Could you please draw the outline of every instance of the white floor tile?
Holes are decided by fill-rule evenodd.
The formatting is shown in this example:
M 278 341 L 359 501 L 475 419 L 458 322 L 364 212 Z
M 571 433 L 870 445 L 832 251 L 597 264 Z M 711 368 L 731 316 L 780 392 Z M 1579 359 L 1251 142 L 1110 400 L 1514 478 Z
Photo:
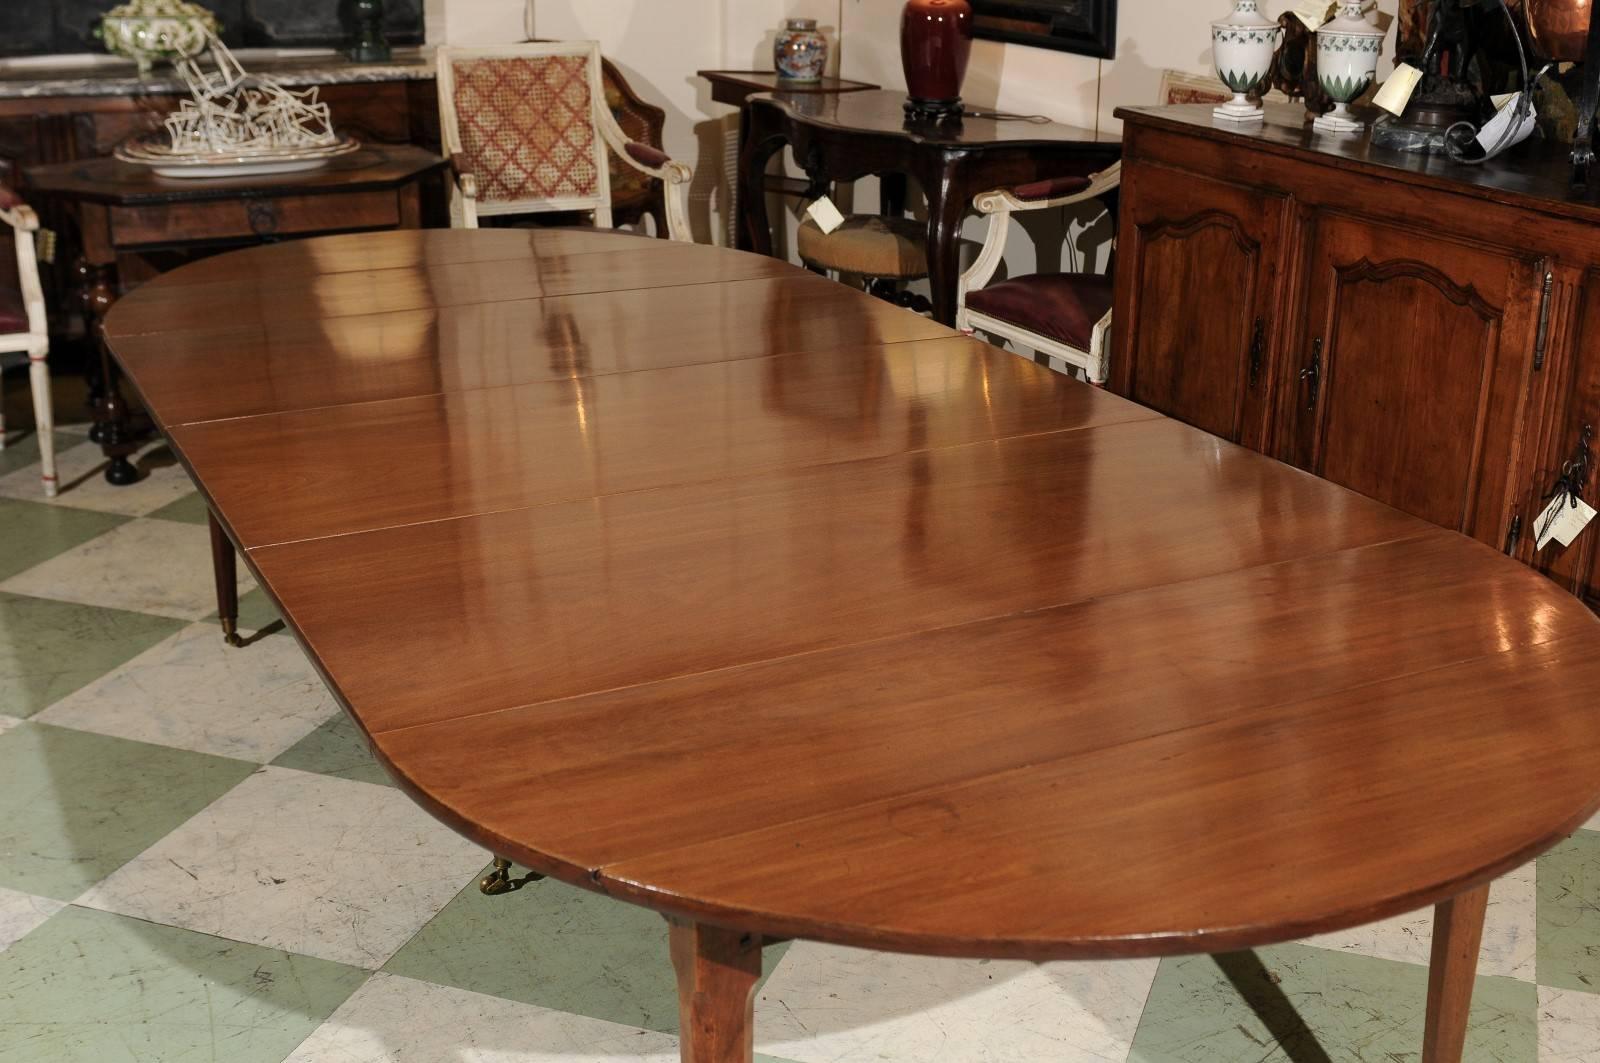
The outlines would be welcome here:
M 1537 949 L 1535 863 L 1530 863 L 1492 883 L 1479 960 L 1479 975 L 1513 977 L 1533 982 Z M 1305 939 L 1304 944 L 1350 952 L 1371 957 L 1428 965 L 1431 955 L 1433 912 L 1430 908 L 1369 925 Z
M 610 1063 L 622 1059 L 666 1063 L 678 1061 L 676 1037 L 400 977 L 377 973 L 286 1059 L 285 1063 L 409 1063 L 413 1061 L 448 1061 L 452 1063 Z
M 0 952 L 7 948 L 66 906 L 64 902 L 0 888 Z
M 1600 831 L 1600 813 L 1592 817 L 1584 824 L 1582 829 Z
M 21 719 L 7 715 L 0 714 L 0 734 L 1 734 L 23 722 Z
M 1490 907 L 1483 918 L 1483 945 L 1478 957 L 1478 974 L 1499 976 L 1534 981 L 1534 955 L 1538 949 L 1538 890 L 1534 885 L 1534 863 L 1528 863 L 1495 881 L 1490 888 Z M 1434 909 L 1428 908 L 1381 922 L 1306 938 L 1304 944 L 1368 956 L 1427 966 L 1434 947 Z
M 1538 990 L 1538 1063 L 1600 1063 L 1600 995 L 1541 986 Z
M 146 515 L 190 493 L 195 486 L 163 442 L 153 443 L 131 458 L 144 476 L 137 484 L 119 487 L 106 482 L 103 473 L 106 461 L 98 444 L 86 442 L 57 451 L 57 473 L 60 492 L 52 504 L 137 516 Z M 40 492 L 40 465 L 35 463 L 0 477 L 0 497 L 44 501 Z
M 962 961 L 895 955 L 797 941 L 757 998 L 757 1040 L 759 1051 L 803 1063 L 832 1063 L 839 1060 L 893 1060 L 897 1063 L 1014 1063 L 1019 1060 L 1125 1061 L 1158 964 L 1155 960 L 1043 964 L 1006 961 Z
M 47 709 L 36 718 L 57 725 L 263 763 L 270 761 L 330 718 L 339 707 L 292 638 L 271 636 L 241 648 L 227 647 L 215 622 L 203 621 L 190 626 Z
M 191 620 L 196 620 L 214 611 L 216 604 L 208 528 L 170 521 L 134 519 L 0 583 L 0 590 Z M 241 564 L 239 589 L 242 594 L 255 585 Z
M 393 788 L 268 766 L 259 771 L 78 899 L 79 904 L 247 942 L 369 968 L 378 968 L 435 913 L 473 879 L 485 861 L 484 851 L 442 826 Z

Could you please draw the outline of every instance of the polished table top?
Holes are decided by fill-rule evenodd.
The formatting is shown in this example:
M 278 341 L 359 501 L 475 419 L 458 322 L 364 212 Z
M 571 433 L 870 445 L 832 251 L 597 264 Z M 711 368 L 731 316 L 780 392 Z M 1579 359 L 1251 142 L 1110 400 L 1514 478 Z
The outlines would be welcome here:
M 1037 145 L 1058 147 L 1065 142 L 1115 147 L 1121 142 L 1118 134 L 1056 122 L 1043 116 L 994 112 L 970 105 L 962 117 L 953 120 L 907 119 L 904 108 L 907 94 L 898 91 L 876 89 L 860 92 L 809 95 L 780 91 L 751 97 L 758 104 L 776 106 L 803 123 L 866 135 L 879 134 L 949 149 Z
M 241 251 L 169 272 L 120 301 L 106 324 L 112 348 L 299 638 L 408 793 L 455 829 L 534 869 L 686 918 L 767 934 L 933 953 L 1046 958 L 1221 951 L 1369 921 L 1450 897 L 1520 864 L 1600 809 L 1600 625 L 1573 597 L 1489 549 L 783 263 L 730 251 L 578 231 L 501 231 L 349 235 Z

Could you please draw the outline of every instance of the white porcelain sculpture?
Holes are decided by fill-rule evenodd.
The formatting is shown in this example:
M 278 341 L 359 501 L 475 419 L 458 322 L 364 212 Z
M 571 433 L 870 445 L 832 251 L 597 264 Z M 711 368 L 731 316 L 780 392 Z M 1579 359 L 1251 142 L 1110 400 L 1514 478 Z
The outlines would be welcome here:
M 1258 0 L 1235 0 L 1235 6 L 1228 18 L 1212 24 L 1213 54 L 1218 76 L 1234 94 L 1234 99 L 1215 108 L 1214 116 L 1228 121 L 1243 122 L 1259 121 L 1264 117 L 1260 102 L 1248 100 L 1247 94 L 1261 86 L 1269 75 L 1275 54 L 1282 37 L 1282 29 L 1259 11 Z
M 192 97 L 165 119 L 168 141 L 137 139 L 120 145 L 115 154 L 119 159 L 151 166 L 162 176 L 228 176 L 296 171 L 324 165 L 330 158 L 357 149 L 354 141 L 335 134 L 328 105 L 317 101 L 317 88 L 295 91 L 283 87 L 269 77 L 249 75 L 215 34 L 207 38 L 215 72 L 205 72 L 195 56 L 183 57 L 175 64 Z
M 1336 104 L 1333 110 L 1314 119 L 1314 129 L 1327 133 L 1343 133 L 1361 131 L 1365 124 L 1350 113 L 1348 104 L 1362 95 L 1373 81 L 1385 33 L 1363 17 L 1361 0 L 1344 0 L 1339 15 L 1317 31 L 1317 72 L 1320 85 Z

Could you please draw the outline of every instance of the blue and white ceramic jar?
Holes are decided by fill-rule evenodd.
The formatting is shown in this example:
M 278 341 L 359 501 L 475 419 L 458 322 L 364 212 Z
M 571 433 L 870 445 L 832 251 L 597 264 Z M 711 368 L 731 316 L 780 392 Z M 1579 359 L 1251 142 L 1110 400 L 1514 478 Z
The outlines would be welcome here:
M 775 68 L 781 80 L 799 83 L 816 82 L 821 79 L 828 57 L 827 39 L 816 29 L 816 19 L 788 19 L 778 32 L 775 44 Z

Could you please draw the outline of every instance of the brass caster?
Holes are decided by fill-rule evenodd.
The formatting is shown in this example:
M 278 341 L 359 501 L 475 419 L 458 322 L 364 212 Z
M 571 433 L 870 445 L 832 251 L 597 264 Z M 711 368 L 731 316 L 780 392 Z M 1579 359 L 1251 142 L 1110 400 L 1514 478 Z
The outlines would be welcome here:
M 544 876 L 530 871 L 520 878 L 512 879 L 511 874 L 512 864 L 510 860 L 502 857 L 495 857 L 493 870 L 479 882 L 480 892 L 487 896 L 497 896 L 515 891 L 530 883 L 541 880 Z
M 237 631 L 236 622 L 230 619 L 222 619 L 221 623 L 225 643 L 232 647 L 239 648 L 244 646 L 244 641 Z
M 494 870 L 479 882 L 480 892 L 488 896 L 496 896 L 511 892 L 516 888 L 512 883 L 510 876 L 511 861 L 497 856 L 494 860 Z

